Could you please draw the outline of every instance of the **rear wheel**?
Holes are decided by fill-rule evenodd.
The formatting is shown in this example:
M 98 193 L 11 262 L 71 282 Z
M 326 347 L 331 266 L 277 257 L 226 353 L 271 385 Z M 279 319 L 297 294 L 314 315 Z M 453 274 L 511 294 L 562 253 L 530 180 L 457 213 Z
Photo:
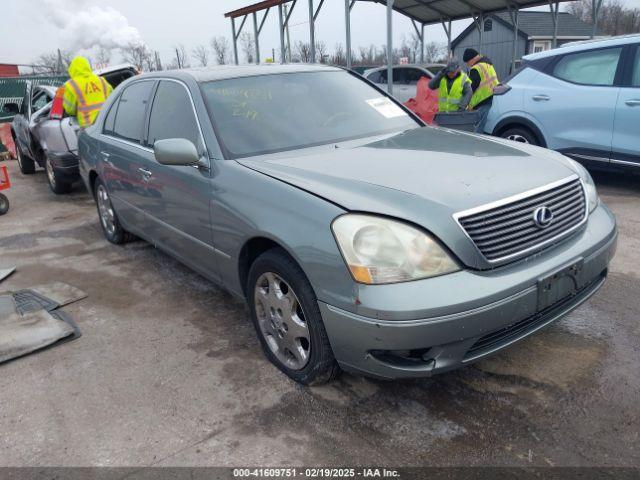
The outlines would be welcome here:
M 131 240 L 133 236 L 123 229 L 111 202 L 107 189 L 100 179 L 96 179 L 94 188 L 100 221 L 105 237 L 109 242 L 116 244 L 121 244 Z
M 301 269 L 294 260 L 281 249 L 272 249 L 259 256 L 251 267 L 248 278 L 247 292 L 252 320 L 264 351 L 270 361 L 293 380 L 304 385 L 322 384 L 332 380 L 339 374 L 339 368 L 333 355 L 320 313 L 316 297 L 311 285 Z
M 15 142 L 16 150 L 16 154 L 17 160 L 20 170 L 22 174 L 34 174 L 36 169 L 34 160 L 30 158 L 23 154 L 21 148 L 17 142 Z
M 5 214 L 8 212 L 10 205 L 8 198 L 3 194 L 0 194 L 0 216 Z
M 532 131 L 525 127 L 516 126 L 514 127 L 510 127 L 503 131 L 500 136 L 507 139 L 520 143 L 529 144 L 539 146 L 540 142 Z
M 72 188 L 72 184 L 60 179 L 56 173 L 51 163 L 50 159 L 46 156 L 45 163 L 45 167 L 47 175 L 47 179 L 50 187 L 52 191 L 56 194 L 65 194 L 71 192 Z

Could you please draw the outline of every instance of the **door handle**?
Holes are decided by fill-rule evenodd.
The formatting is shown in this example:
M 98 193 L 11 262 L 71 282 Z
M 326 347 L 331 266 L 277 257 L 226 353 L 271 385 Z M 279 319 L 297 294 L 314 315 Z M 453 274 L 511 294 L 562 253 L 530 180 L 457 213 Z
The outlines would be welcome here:
M 108 152 L 102 151 L 99 153 L 105 158 L 109 158 L 110 156 L 110 154 Z
M 532 98 L 533 100 L 538 102 L 543 101 L 549 101 L 550 99 L 550 97 L 546 95 L 534 95 Z
M 633 107 L 638 106 L 640 106 L 640 99 L 632 99 L 625 102 L 627 106 Z
M 145 178 L 146 179 L 150 178 L 152 176 L 152 172 L 143 168 L 138 168 L 138 171 L 142 173 L 142 174 Z

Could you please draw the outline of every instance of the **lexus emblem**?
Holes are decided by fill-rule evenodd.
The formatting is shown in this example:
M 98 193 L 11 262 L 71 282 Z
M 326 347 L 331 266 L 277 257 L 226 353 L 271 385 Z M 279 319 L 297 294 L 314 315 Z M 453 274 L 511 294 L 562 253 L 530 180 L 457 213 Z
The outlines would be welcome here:
M 545 206 L 538 208 L 534 211 L 533 215 L 533 219 L 536 226 L 542 229 L 548 227 L 554 219 L 554 215 L 552 211 L 548 207 Z

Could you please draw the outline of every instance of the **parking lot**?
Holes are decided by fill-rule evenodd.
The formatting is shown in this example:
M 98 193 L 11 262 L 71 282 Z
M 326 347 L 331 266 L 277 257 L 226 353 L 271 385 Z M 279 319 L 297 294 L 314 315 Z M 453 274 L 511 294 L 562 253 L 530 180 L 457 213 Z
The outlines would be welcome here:
M 617 215 L 620 231 L 619 246 L 606 285 L 588 302 L 566 318 L 500 354 L 462 370 L 425 380 L 381 382 L 345 374 L 330 386 L 304 388 L 290 381 L 264 358 L 244 304 L 141 240 L 119 248 L 104 241 L 92 198 L 79 186 L 71 196 L 56 196 L 45 186 L 45 175 L 20 176 L 15 162 L 9 162 L 14 187 L 8 192 L 13 207 L 0 221 L 0 268 L 16 266 L 18 271 L 0 285 L 3 292 L 59 280 L 84 290 L 89 297 L 67 308 L 83 331 L 80 339 L 0 366 L 0 464 L 6 466 L 31 465 L 185 466 L 204 465 L 385 465 L 632 466 L 640 464 L 640 377 L 637 370 L 640 359 L 640 254 L 640 178 L 616 174 L 594 174 L 602 198 Z

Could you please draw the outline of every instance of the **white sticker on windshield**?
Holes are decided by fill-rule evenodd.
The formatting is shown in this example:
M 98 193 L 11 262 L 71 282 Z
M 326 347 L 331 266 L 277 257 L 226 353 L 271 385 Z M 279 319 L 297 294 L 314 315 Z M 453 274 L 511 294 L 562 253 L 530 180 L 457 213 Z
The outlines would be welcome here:
M 399 106 L 392 102 L 389 98 L 385 97 L 380 97 L 375 99 L 365 100 L 369 105 L 386 118 L 394 118 L 406 115 L 406 114 Z

